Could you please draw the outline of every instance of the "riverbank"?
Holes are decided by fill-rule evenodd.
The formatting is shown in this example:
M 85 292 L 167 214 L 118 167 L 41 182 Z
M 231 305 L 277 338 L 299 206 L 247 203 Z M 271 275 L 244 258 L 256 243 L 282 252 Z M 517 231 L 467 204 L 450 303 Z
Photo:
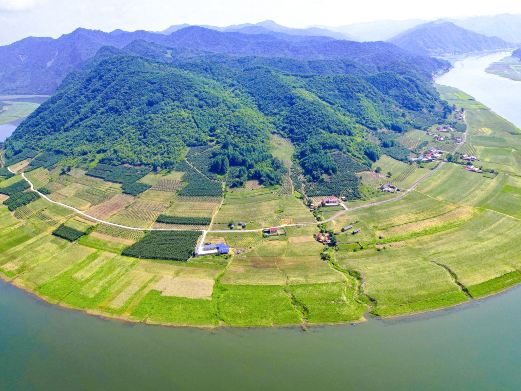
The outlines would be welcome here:
M 0 359 L 0 388 L 14 391 L 32 389 L 75 389 L 80 383 L 84 389 L 139 390 L 175 387 L 180 390 L 262 389 L 285 390 L 315 390 L 322 387 L 331 390 L 360 389 L 366 390 L 423 389 L 452 389 L 477 391 L 495 389 L 500 385 L 504 389 L 518 389 L 521 385 L 521 377 L 517 368 L 517 347 L 521 342 L 518 329 L 521 319 L 521 291 L 517 289 L 471 306 L 403 320 L 371 321 L 358 327 L 319 327 L 303 332 L 296 329 L 223 329 L 218 331 L 154 327 L 110 322 L 45 304 L 0 281 L 0 312 L 4 314 L 0 327 L 0 343 L 3 355 Z M 461 352 L 466 352 L 465 360 L 461 360 Z M 367 368 L 371 368 L 371 375 L 367 376 Z
M 516 176 L 521 170 L 521 138 L 519 129 L 461 91 L 439 86 L 444 97 L 458 108 L 463 108 L 468 125 L 468 135 L 461 133 L 459 143 L 450 146 L 453 154 L 459 152 L 476 156 L 485 173 L 470 172 L 460 163 L 443 163 L 429 168 L 412 166 L 388 158 L 380 163 L 391 167 L 395 177 L 409 184 L 396 201 L 369 201 L 369 207 L 355 206 L 324 220 L 337 234 L 338 249 L 324 257 L 324 247 L 313 239 L 317 227 L 284 225 L 285 234 L 271 238 L 262 236 L 260 230 L 234 233 L 226 230 L 226 242 L 241 253 L 231 257 L 208 257 L 194 258 L 184 263 L 136 259 L 120 255 L 126 246 L 140 239 L 113 232 L 95 232 L 96 222 L 88 221 L 55 203 L 49 203 L 44 197 L 11 213 L 0 208 L 0 275 L 52 303 L 100 316 L 133 322 L 178 326 L 210 327 L 284 327 L 290 325 L 309 327 L 326 324 L 347 324 L 361 321 L 366 311 L 383 318 L 393 318 L 452 307 L 499 292 L 521 282 L 521 244 L 517 239 L 521 231 L 521 219 L 518 197 L 521 192 L 521 183 Z M 62 194 L 80 205 L 81 198 L 71 196 L 85 187 L 85 176 L 57 176 Z M 86 233 L 78 242 L 71 243 L 50 234 L 62 223 L 81 230 Z M 51 174 L 44 169 L 26 174 L 43 187 Z M 423 131 L 403 135 L 412 146 L 425 142 Z M 339 229 L 355 223 L 360 230 L 356 235 Z M 160 194 L 153 193 L 140 204 L 159 200 Z M 0 183 L 0 187 L 16 183 L 20 178 L 14 177 Z M 224 235 L 222 231 L 208 232 L 216 240 Z M 451 72 L 468 69 L 462 64 Z M 456 78 L 462 80 L 465 71 Z

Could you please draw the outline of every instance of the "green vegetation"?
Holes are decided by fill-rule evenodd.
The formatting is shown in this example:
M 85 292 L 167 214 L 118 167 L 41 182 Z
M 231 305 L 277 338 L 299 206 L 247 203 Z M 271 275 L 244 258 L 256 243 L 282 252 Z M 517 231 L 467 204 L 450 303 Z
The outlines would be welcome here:
M 133 245 L 123 251 L 123 255 L 138 258 L 186 261 L 192 256 L 198 239 L 201 233 L 198 231 L 151 231 L 142 239 Z
M 206 326 L 262 326 L 356 322 L 368 311 L 384 318 L 448 307 L 501 291 L 521 282 L 520 204 L 521 178 L 511 174 L 519 171 L 520 131 L 465 94 L 451 89 L 440 88 L 450 104 L 465 108 L 469 127 L 468 142 L 461 149 L 477 156 L 484 169 L 498 170 L 496 175 L 467 172 L 457 159 L 437 170 L 399 161 L 378 151 L 366 152 L 377 160 L 358 174 L 363 186 L 374 189 L 363 200 L 347 201 L 352 210 L 340 214 L 341 208 L 320 208 L 324 217 L 336 216 L 334 220 L 317 227 L 318 223 L 297 192 L 301 187 L 291 179 L 301 167 L 296 156 L 302 146 L 286 137 L 271 136 L 269 146 L 286 171 L 281 186 L 262 187 L 259 180 L 246 182 L 244 188 L 231 188 L 222 194 L 221 182 L 229 181 L 228 173 L 211 172 L 211 162 L 219 146 L 190 148 L 186 159 L 171 172 L 126 166 L 114 166 L 102 163 L 97 172 L 103 179 L 85 175 L 84 170 L 39 167 L 26 174 L 38 188 L 47 187 L 52 198 L 81 206 L 94 215 L 119 223 L 135 226 L 163 228 L 160 224 L 185 225 L 185 231 L 137 231 L 95 224 L 40 198 L 11 212 L 4 206 L 0 206 L 0 275 L 54 302 L 104 315 L 151 323 Z M 228 244 L 232 250 L 229 256 L 192 257 L 201 233 L 196 229 L 214 222 L 204 242 Z M 205 186 L 219 186 L 221 196 L 179 195 L 188 172 Z M 404 197 L 389 203 L 370 203 L 397 196 L 375 192 L 381 183 L 393 183 L 405 190 L 427 174 L 426 180 Z M 15 196 L 29 194 L 25 184 L 16 176 L 0 181 L 0 193 Z M 398 140 L 412 150 L 422 143 L 420 131 L 402 133 Z M 124 194 L 117 183 L 142 183 L 152 187 L 136 196 Z M 248 229 L 285 225 L 278 235 L 264 237 L 261 232 L 240 232 L 243 222 Z M 326 247 L 314 235 L 321 231 L 330 233 L 334 240 Z M 334 172 L 312 183 L 301 170 L 300 178 L 308 187 L 334 176 Z M 360 163 L 343 152 L 333 151 L 331 157 L 341 153 L 354 165 Z
M 80 231 L 76 229 L 66 226 L 62 224 L 57 229 L 53 231 L 53 235 L 69 241 L 72 242 L 76 241 L 80 238 L 85 235 L 85 232 Z
M 7 179 L 12 177 L 14 174 L 10 172 L 7 168 L 3 167 L 0 167 L 0 177 L 7 178 Z
M 25 181 L 23 179 L 19 178 L 17 181 L 9 185 L 4 186 L 3 183 L 0 187 L 0 194 L 5 194 L 3 195 L 11 196 L 17 193 L 20 193 L 30 188 L 29 184 Z
M 52 168 L 57 165 L 58 162 L 64 158 L 64 155 L 60 153 L 53 153 L 45 152 L 38 155 L 31 160 L 30 164 L 26 170 L 31 170 L 36 169 L 42 167 L 48 169 Z
M 182 56 L 165 56 L 171 49 L 140 41 L 123 50 L 105 49 L 85 67 L 66 79 L 56 94 L 23 123 L 6 143 L 6 157 L 10 163 L 38 152 L 51 151 L 55 156 L 45 153 L 41 154 L 34 167 L 50 167 L 61 153 L 72 165 L 85 167 L 102 161 L 88 173 L 123 185 L 124 192 L 134 195 L 143 191 L 144 187 L 103 172 L 103 165 L 172 169 L 185 159 L 197 169 L 184 169 L 186 186 L 180 193 L 185 196 L 221 196 L 221 181 L 232 187 L 241 187 L 247 180 L 256 180 L 265 186 L 280 185 L 286 177 L 286 167 L 274 154 L 269 141 L 273 134 L 279 135 L 294 145 L 295 168 L 310 195 L 333 194 L 359 199 L 359 182 L 354 174 L 367 167 L 380 156 L 379 142 L 372 136 L 382 128 L 398 133 L 413 128 L 425 129 L 445 118 L 450 111 L 431 84 L 432 71 L 447 67 L 442 61 L 414 57 L 386 47 L 386 56 L 364 56 L 344 41 L 338 44 L 348 47 L 334 56 L 328 53 L 318 62 L 297 57 L 280 59 L 280 55 L 257 57 L 239 53 L 213 55 L 193 52 Z
M 177 170 L 185 172 L 182 179 L 187 184 L 179 193 L 179 195 L 189 197 L 218 197 L 222 195 L 223 191 L 221 183 L 215 180 L 210 179 L 203 174 L 197 171 L 185 162 L 183 162 L 177 165 Z
M 21 192 L 17 193 L 11 194 L 9 198 L 5 202 L 4 200 L 4 205 L 6 205 L 10 211 L 14 211 L 23 206 L 27 205 L 36 200 L 40 198 L 36 193 L 30 192 L 26 193 Z
M 39 104 L 31 102 L 26 102 L 19 100 L 15 100 L 15 97 L 4 96 L 0 102 L 0 125 L 2 124 L 11 123 L 25 118 L 31 114 L 39 105 Z
M 123 166 L 113 166 L 99 163 L 88 171 L 87 175 L 103 179 L 110 182 L 119 183 L 132 183 L 136 182 L 150 172 L 150 168 L 142 168 Z
M 521 81 L 521 59 L 519 56 L 516 56 L 516 52 L 511 56 L 507 57 L 489 66 L 486 70 L 487 72 L 511 79 L 517 81 Z M 518 54 L 521 52 L 517 51 Z
M 209 225 L 211 222 L 211 218 L 205 217 L 197 217 L 177 216 L 161 215 L 155 220 L 159 223 L 169 224 L 186 225 Z

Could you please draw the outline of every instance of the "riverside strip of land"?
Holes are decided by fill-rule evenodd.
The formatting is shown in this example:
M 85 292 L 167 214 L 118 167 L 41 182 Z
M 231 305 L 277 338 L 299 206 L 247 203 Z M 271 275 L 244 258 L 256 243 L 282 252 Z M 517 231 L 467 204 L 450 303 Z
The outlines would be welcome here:
M 497 174 L 477 173 L 466 170 L 464 165 L 455 163 L 409 165 L 385 156 L 374 164 L 392 175 L 384 179 L 370 175 L 363 176 L 365 186 L 377 189 L 382 179 L 406 190 L 395 196 L 374 192 L 365 200 L 342 207 L 321 210 L 322 222 L 337 234 L 337 250 L 325 247 L 314 239 L 318 223 L 312 213 L 288 188 L 260 188 L 254 185 L 226 192 L 224 200 L 217 197 L 181 197 L 175 191 L 181 173 L 150 174 L 143 180 L 153 187 L 137 197 L 122 194 L 119 185 L 89 177 L 77 169 L 64 175 L 41 168 L 24 173 L 26 162 L 10 168 L 26 177 L 34 190 L 46 188 L 39 199 L 10 213 L 5 207 L 0 207 L 0 276 L 50 302 L 102 315 L 159 324 L 206 326 L 261 326 L 350 322 L 362 320 L 367 311 L 386 317 L 427 311 L 447 307 L 492 294 L 521 282 L 521 245 L 517 239 L 521 230 L 521 135 L 518 129 L 463 93 L 449 88 L 439 87 L 449 103 L 465 108 L 469 136 L 450 151 L 476 156 L 480 166 Z M 209 242 L 225 242 L 235 250 L 232 256 L 200 257 L 181 262 L 139 259 L 121 255 L 126 248 L 139 241 L 150 230 L 171 231 L 201 230 Z M 194 217 L 211 216 L 211 226 L 165 226 L 155 221 L 161 213 Z M 70 242 L 50 234 L 61 224 L 86 233 L 78 241 Z M 422 143 L 424 132 L 413 131 L 404 136 L 404 143 Z M 281 235 L 263 237 L 264 227 L 277 227 L 285 232 Z M 279 141 L 279 153 L 291 157 L 291 146 Z M 0 187 L 6 187 L 21 180 L 21 175 L 0 181 Z M 228 230 L 230 222 L 247 222 L 245 230 Z M 356 235 L 340 229 L 347 226 L 361 230 Z

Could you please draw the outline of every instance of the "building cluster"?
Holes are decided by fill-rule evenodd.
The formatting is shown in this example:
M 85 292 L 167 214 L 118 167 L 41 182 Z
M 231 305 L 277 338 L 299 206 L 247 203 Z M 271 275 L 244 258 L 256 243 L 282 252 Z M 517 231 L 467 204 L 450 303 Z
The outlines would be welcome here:
M 341 229 L 342 232 L 347 232 L 351 230 L 352 230 L 351 233 L 352 235 L 356 235 L 361 232 L 361 228 L 357 228 L 353 230 L 353 224 L 352 226 L 351 224 L 346 226 Z
M 414 159 L 412 159 L 413 161 L 424 162 L 431 162 L 437 160 L 441 158 L 444 152 L 440 150 L 433 148 L 426 152 L 425 154 L 421 155 Z
M 451 132 L 455 130 L 451 127 L 452 126 L 447 125 L 442 125 L 437 127 L 437 131 L 442 132 Z

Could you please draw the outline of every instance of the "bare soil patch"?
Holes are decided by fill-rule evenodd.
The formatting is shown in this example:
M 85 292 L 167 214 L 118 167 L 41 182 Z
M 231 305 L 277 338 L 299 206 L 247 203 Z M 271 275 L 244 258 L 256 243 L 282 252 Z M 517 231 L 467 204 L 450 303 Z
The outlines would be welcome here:
M 196 299 L 211 299 L 214 285 L 214 280 L 188 277 L 181 277 L 165 276 L 155 285 L 154 289 L 161 291 L 162 296 L 167 296 L 182 297 Z

